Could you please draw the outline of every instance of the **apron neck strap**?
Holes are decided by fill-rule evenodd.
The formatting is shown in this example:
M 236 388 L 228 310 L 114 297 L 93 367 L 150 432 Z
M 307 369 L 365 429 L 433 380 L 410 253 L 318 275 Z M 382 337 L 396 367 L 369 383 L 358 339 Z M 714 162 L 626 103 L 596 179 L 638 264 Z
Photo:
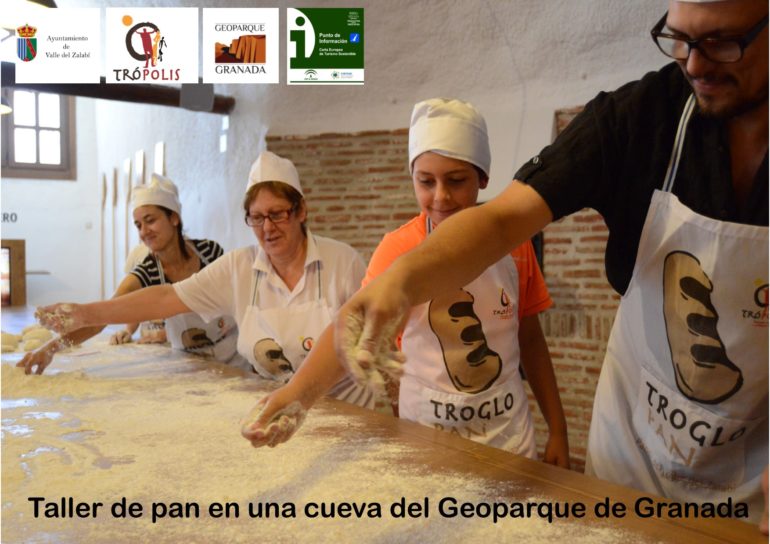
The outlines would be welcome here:
M 193 253 L 197 256 L 201 263 L 205 265 L 210 264 L 209 260 L 205 260 L 195 245 L 191 243 L 185 238 L 185 244 L 187 248 L 191 249 Z M 161 284 L 166 284 L 166 279 L 160 258 L 159 258 L 154 255 L 153 256 L 157 264 Z
M 665 192 L 671 192 L 672 191 L 678 168 L 686 133 L 686 129 L 690 119 L 696 103 L 695 95 L 691 94 L 688 99 L 682 112 L 676 134 L 671 156 L 669 162 L 662 189 Z

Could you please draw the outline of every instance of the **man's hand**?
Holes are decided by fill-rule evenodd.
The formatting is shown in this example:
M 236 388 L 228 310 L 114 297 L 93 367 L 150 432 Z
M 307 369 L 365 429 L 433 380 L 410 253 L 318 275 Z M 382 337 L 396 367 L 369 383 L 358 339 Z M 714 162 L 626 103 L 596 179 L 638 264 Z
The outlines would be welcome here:
M 340 310 L 335 320 L 335 348 L 338 359 L 358 383 L 375 389 L 378 393 L 384 394 L 384 374 L 397 381 L 403 373 L 404 354 L 394 349 L 396 338 L 408 317 L 410 306 L 406 296 L 399 291 L 389 287 L 389 277 L 386 273 L 377 278 L 353 296 Z

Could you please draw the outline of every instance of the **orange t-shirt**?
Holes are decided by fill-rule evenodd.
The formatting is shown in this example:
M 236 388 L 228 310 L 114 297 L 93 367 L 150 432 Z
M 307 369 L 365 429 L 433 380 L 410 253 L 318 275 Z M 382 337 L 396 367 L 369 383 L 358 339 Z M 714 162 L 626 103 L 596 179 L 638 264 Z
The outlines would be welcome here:
M 512 251 L 511 255 L 516 265 L 519 278 L 519 296 L 518 315 L 520 321 L 523 317 L 537 314 L 551 306 L 552 302 L 537 262 L 533 246 L 529 240 Z M 385 271 L 395 259 L 417 246 L 427 237 L 426 226 L 426 216 L 423 212 L 419 215 L 397 229 L 385 235 L 372 256 L 362 283 L 362 287 Z

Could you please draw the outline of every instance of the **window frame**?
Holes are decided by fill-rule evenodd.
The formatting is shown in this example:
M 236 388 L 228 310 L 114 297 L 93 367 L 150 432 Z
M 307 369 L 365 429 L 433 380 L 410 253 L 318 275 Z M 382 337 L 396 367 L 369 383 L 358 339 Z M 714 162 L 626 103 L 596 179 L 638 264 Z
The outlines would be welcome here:
M 60 180 L 77 180 L 76 114 L 74 97 L 40 90 L 10 86 L 2 89 L 2 99 L 13 108 L 13 92 L 17 90 L 35 93 L 36 125 L 32 126 L 19 125 L 20 127 L 35 128 L 39 147 L 39 130 L 51 130 L 51 127 L 40 127 L 39 122 L 39 102 L 38 97 L 40 93 L 58 95 L 60 102 L 60 128 L 55 130 L 60 130 L 61 164 L 55 165 L 36 163 L 20 163 L 13 160 L 15 150 L 14 129 L 14 112 L 2 116 L 2 156 L 0 160 L 3 178 L 14 178 Z M 37 154 L 39 159 L 39 150 Z

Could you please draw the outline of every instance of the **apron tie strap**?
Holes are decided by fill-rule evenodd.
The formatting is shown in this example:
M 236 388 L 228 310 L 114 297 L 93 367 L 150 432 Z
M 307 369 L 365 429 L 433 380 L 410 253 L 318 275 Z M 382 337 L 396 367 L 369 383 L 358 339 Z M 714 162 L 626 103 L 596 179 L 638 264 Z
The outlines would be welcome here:
M 671 156 L 669 162 L 662 189 L 665 192 L 671 192 L 672 190 L 683 148 L 683 145 L 686 133 L 686 128 L 688 124 L 696 103 L 695 95 L 691 94 L 686 103 L 680 119 Z

